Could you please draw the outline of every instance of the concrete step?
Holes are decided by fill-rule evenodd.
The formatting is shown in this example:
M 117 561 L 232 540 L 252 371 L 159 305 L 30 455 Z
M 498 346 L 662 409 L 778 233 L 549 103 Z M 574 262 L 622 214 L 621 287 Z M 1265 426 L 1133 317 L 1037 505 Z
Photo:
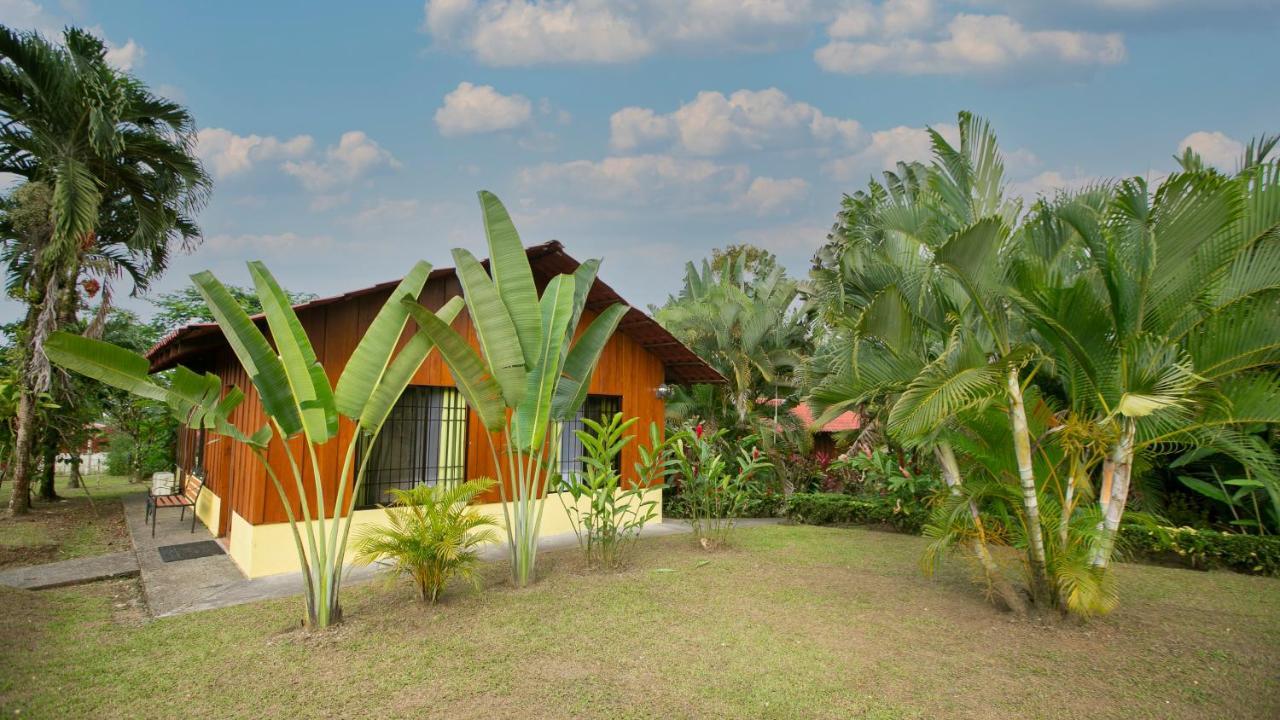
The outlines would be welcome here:
M 132 550 L 110 554 L 78 558 L 59 562 L 0 571 L 0 585 L 33 590 L 67 586 L 114 578 L 138 576 L 139 566 L 136 554 Z

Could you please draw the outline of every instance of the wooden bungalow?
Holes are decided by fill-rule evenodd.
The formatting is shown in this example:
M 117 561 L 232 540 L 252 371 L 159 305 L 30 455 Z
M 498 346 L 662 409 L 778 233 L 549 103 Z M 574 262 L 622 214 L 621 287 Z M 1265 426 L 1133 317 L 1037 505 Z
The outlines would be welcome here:
M 352 524 L 380 522 L 391 488 L 495 475 L 484 427 L 472 416 L 438 354 L 432 352 L 389 417 L 375 448 Z M 297 563 L 283 504 L 259 462 L 246 447 L 214 435 L 182 428 L 178 438 L 178 473 L 202 476 L 206 484 L 196 513 L 225 544 L 230 555 L 246 575 L 253 577 L 297 570 Z M 571 430 L 581 426 L 581 417 L 602 417 L 618 412 L 636 419 L 637 440 L 625 447 L 620 461 L 624 477 L 633 480 L 638 444 L 652 421 L 662 425 L 665 407 L 659 388 L 665 384 L 716 383 L 724 379 L 641 310 L 631 308 L 602 355 L 580 417 L 562 432 L 561 465 L 564 472 L 580 468 L 582 448 Z M 354 347 L 399 281 L 392 281 L 294 307 L 332 383 L 336 381 Z M 257 429 L 265 420 L 256 393 L 216 324 L 191 324 L 168 335 L 147 353 L 153 373 L 181 364 L 197 371 L 210 371 L 245 391 L 246 399 L 231 418 L 242 429 Z M 573 272 L 579 264 L 555 241 L 526 249 L 540 291 L 554 275 Z M 434 269 L 418 300 L 434 311 L 462 290 L 453 268 Z M 342 443 L 331 442 L 319 459 L 328 499 L 337 491 L 338 450 L 354 432 L 354 423 L 341 419 Z M 589 292 L 582 328 L 600 310 L 623 299 L 599 278 Z M 543 521 L 544 534 L 570 531 L 562 505 L 549 498 Z M 279 477 L 290 477 L 285 449 L 277 439 L 268 451 L 268 460 Z M 465 311 L 454 321 L 454 327 L 479 347 Z M 496 489 L 481 500 L 484 511 L 502 516 Z M 298 497 L 292 483 L 284 483 L 297 515 Z

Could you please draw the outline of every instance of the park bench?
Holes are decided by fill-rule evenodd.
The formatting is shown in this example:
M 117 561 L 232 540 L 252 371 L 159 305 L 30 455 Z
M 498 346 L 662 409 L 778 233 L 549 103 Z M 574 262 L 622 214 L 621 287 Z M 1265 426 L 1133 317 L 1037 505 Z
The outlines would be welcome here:
M 180 522 L 185 519 L 185 511 L 190 506 L 193 515 L 191 532 L 194 533 L 195 523 L 197 519 L 195 507 L 203 488 L 203 479 L 188 472 L 184 478 L 182 491 L 178 493 L 158 495 L 148 493 L 147 516 L 151 520 L 152 530 L 152 536 L 155 536 L 156 517 L 160 508 L 182 508 Z

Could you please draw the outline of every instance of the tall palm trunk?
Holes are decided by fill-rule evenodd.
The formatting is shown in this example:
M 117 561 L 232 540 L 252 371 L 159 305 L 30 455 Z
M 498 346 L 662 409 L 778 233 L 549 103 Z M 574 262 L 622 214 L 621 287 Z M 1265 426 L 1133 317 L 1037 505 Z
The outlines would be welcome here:
M 1093 563 L 1095 567 L 1104 568 L 1108 565 L 1114 549 L 1116 536 L 1126 506 L 1135 450 L 1134 443 L 1136 424 L 1133 419 L 1126 419 L 1121 435 L 1113 449 L 1110 461 L 1113 468 L 1109 496 L 1104 495 L 1100 499 L 1103 511 L 1103 518 L 1101 525 L 1103 532 L 1102 544 L 1094 554 Z
M 990 553 L 985 541 L 984 523 L 976 503 L 972 498 L 966 498 L 968 509 L 977 534 L 971 545 L 975 557 L 984 570 L 988 584 L 1010 611 L 1023 615 L 1027 612 L 1022 596 L 1011 585 Z M 935 452 L 942 470 L 942 478 L 953 496 L 961 496 L 961 480 L 959 466 L 950 443 L 944 441 L 935 446 Z
M 55 487 L 57 452 L 56 434 L 51 430 L 47 428 L 45 441 L 42 450 L 42 462 L 40 482 L 37 491 L 42 500 L 55 501 L 59 499 Z
M 1009 413 L 1017 462 L 1027 529 L 1028 554 L 1032 596 L 1037 605 L 1043 605 L 1050 599 L 1046 556 L 1030 442 L 1030 434 L 1023 399 L 1019 370 L 1013 366 L 1007 373 L 1007 390 L 1009 401 Z
M 20 394 L 16 418 L 16 427 L 13 455 L 13 484 L 9 506 L 9 514 L 14 515 L 26 514 L 30 509 L 30 483 L 32 471 L 32 452 L 35 418 L 35 393 L 31 391 L 30 380 L 25 377 L 21 379 Z
M 32 455 L 36 430 L 36 407 L 38 396 L 42 390 L 37 384 L 39 374 L 36 370 L 31 340 L 36 333 L 41 318 L 45 313 L 46 296 L 30 306 L 23 324 L 25 341 L 18 344 L 20 354 L 19 398 L 15 421 L 15 437 L 12 455 L 13 471 L 13 485 L 9 506 L 9 515 L 26 514 L 31 508 L 30 498 L 31 482 L 34 466 Z M 38 283 L 35 287 L 44 288 L 43 283 Z

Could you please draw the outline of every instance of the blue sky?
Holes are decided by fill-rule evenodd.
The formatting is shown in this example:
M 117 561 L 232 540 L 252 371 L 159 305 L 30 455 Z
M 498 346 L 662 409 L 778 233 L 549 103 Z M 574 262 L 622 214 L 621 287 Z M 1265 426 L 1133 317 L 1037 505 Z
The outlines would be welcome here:
M 1228 170 L 1250 136 L 1279 130 L 1280 98 L 1274 91 L 1274 45 L 1280 25 L 1280 1 L 1086 0 L 1053 3 L 1030 0 L 717 0 L 368 2 L 180 2 L 0 0 L 0 23 L 50 32 L 69 22 L 98 29 L 112 46 L 111 60 L 192 109 L 201 129 L 200 152 L 216 183 L 213 198 L 199 218 L 206 240 L 196 253 L 179 258 L 157 288 L 176 289 L 196 270 L 213 269 L 224 281 L 247 284 L 244 260 L 264 259 L 290 289 L 331 294 L 398 277 L 416 258 L 447 266 L 453 246 L 484 252 L 475 190 L 491 189 L 506 201 L 527 244 L 558 238 L 576 258 L 605 257 L 602 276 L 636 305 L 660 302 L 678 288 L 683 264 L 729 243 L 752 242 L 776 251 L 791 271 L 802 276 L 845 194 L 898 159 L 923 159 L 928 125 L 950 134 L 960 109 L 990 118 L 1002 138 L 1012 191 L 1028 197 L 1105 177 L 1169 172 L 1180 146 L 1189 145 Z M 6 300 L 0 319 L 13 319 L 19 308 Z M 147 303 L 131 299 L 123 304 L 147 315 Z

